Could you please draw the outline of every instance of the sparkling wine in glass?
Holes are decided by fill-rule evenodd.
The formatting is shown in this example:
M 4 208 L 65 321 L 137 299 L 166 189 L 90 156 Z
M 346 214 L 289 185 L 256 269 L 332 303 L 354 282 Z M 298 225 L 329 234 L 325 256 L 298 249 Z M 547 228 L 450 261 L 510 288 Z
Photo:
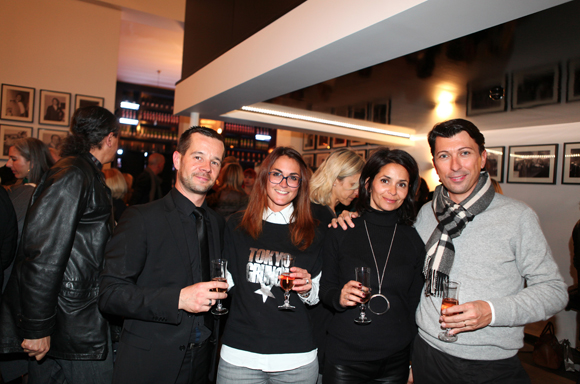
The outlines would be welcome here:
M 223 259 L 215 259 L 211 261 L 211 273 L 212 281 L 227 282 L 226 276 L 227 266 L 227 260 Z M 224 307 L 223 307 L 220 298 L 216 302 L 217 304 L 211 311 L 212 314 L 217 315 L 226 315 L 229 311 Z M 224 292 L 227 290 L 223 288 L 216 288 L 215 291 L 220 292 Z
M 443 285 L 444 292 L 443 293 L 443 298 L 441 308 L 441 312 L 445 309 L 449 308 L 455 305 L 459 305 L 458 295 L 459 291 L 460 283 L 453 281 L 445 281 Z M 453 342 L 457 341 L 457 335 L 449 335 L 449 327 L 443 332 L 439 333 L 438 338 L 443 341 L 448 342 Z
M 280 283 L 280 287 L 284 290 L 284 298 L 285 300 L 283 305 L 277 306 L 281 310 L 292 310 L 296 308 L 294 306 L 290 305 L 289 300 L 290 296 L 290 292 L 293 287 L 294 281 L 295 278 L 290 276 L 291 273 L 290 270 L 294 265 L 294 257 L 290 255 L 284 255 L 281 260 L 281 266 L 284 268 L 284 272 L 279 276 Z
M 360 324 L 368 324 L 372 322 L 366 315 L 366 304 L 370 298 L 370 277 L 371 271 L 369 267 L 355 267 L 355 277 L 356 281 L 362 283 L 362 291 L 365 292 L 365 297 L 361 300 L 363 300 L 360 307 L 360 313 L 359 317 L 354 320 L 355 323 Z

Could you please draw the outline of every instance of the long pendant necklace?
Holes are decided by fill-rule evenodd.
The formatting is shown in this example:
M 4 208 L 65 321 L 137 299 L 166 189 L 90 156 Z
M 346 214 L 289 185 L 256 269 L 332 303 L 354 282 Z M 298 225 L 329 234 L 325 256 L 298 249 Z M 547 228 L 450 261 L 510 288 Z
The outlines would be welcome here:
M 381 315 L 387 312 L 390 308 L 390 303 L 386 296 L 382 294 L 382 282 L 383 284 L 386 269 L 390 256 L 392 247 L 396 233 L 397 227 L 397 223 L 395 226 L 388 253 L 386 261 L 381 276 L 379 276 L 379 268 L 370 237 L 367 225 L 366 220 L 364 222 L 367 235 L 372 254 L 375 264 L 377 271 L 377 277 L 379 285 L 379 292 L 371 297 L 367 305 L 370 311 L 377 315 Z M 377 308 L 378 307 L 382 309 L 380 305 L 380 300 L 384 300 L 385 304 L 386 304 L 385 309 L 381 311 L 380 309 L 377 311 L 373 310 L 372 305 L 374 299 L 375 301 L 374 307 Z

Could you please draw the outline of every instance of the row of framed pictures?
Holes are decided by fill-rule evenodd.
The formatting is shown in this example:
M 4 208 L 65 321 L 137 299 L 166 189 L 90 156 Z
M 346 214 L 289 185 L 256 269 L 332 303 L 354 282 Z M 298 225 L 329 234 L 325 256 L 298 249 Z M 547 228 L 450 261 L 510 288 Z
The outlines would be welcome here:
M 513 72 L 511 78 L 511 109 L 527 108 L 549 104 L 557 104 L 560 100 L 560 88 L 561 68 L 559 63 Z M 508 90 L 508 75 L 495 78 L 481 79 L 468 84 L 467 116 L 471 116 L 496 112 L 502 112 L 507 110 Z M 568 61 L 567 102 L 580 101 L 580 58 Z
M 7 84 L 2 84 L 1 90 L 0 109 L 0 119 L 29 123 L 33 122 L 35 103 L 35 88 L 26 87 Z M 68 126 L 71 114 L 71 101 L 72 97 L 71 93 L 61 92 L 46 90 L 40 90 L 39 124 L 62 126 Z M 75 109 L 91 105 L 104 106 L 104 98 L 75 94 Z
M 332 137 L 327 135 L 322 135 L 308 134 L 304 133 L 303 136 L 303 150 L 328 149 L 334 148 L 360 146 L 368 144 L 363 141 L 348 140 L 343 138 Z
M 510 146 L 508 154 L 507 175 L 507 183 L 513 183 L 540 184 L 555 184 L 556 180 L 558 157 L 558 144 L 549 144 L 545 145 L 530 145 Z M 562 173 L 562 184 L 580 184 L 580 143 L 564 143 L 564 151 Z M 499 182 L 504 182 L 504 163 L 505 147 L 490 147 L 486 148 L 487 152 L 486 168 L 490 174 L 490 176 Z
M 23 138 L 32 137 L 33 130 L 31 127 L 27 127 L 7 125 L 0 125 L 0 159 L 8 160 L 9 150 L 10 148 L 16 140 Z M 37 128 L 37 138 L 45 143 L 50 148 L 60 151 L 60 148 L 64 140 L 68 135 L 68 130 Z
M 316 169 L 321 166 L 324 161 L 329 157 L 332 152 L 305 153 L 301 155 L 307 165 L 312 169 Z M 355 150 L 357 149 L 352 149 L 352 151 L 360 156 L 365 161 L 378 147 L 377 148 L 365 149 Z

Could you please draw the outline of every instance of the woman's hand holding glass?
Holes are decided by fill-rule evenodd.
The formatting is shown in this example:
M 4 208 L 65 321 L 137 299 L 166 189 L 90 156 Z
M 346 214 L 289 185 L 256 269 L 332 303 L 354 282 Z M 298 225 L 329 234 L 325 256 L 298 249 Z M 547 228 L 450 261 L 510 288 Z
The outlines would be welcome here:
M 290 276 L 295 278 L 294 283 L 292 290 L 300 294 L 304 295 L 312 289 L 312 285 L 311 274 L 305 269 L 297 267 L 291 267 L 290 272 L 291 272 Z
M 368 293 L 366 293 L 362 290 L 363 288 L 362 283 L 352 280 L 343 286 L 341 292 L 339 301 L 341 306 L 345 308 L 348 307 L 353 307 L 363 303 Z

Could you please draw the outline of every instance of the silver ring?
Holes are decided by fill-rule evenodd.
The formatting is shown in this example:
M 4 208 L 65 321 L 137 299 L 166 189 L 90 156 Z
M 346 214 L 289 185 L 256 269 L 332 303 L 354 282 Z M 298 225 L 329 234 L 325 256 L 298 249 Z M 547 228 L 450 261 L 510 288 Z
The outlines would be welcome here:
M 213 300 L 209 299 L 209 306 L 212 306 L 212 301 Z
M 308 280 L 310 279 L 306 279 L 306 284 L 309 284 L 310 281 Z
M 463 326 L 465 329 L 466 325 L 466 321 L 464 321 L 464 326 Z

